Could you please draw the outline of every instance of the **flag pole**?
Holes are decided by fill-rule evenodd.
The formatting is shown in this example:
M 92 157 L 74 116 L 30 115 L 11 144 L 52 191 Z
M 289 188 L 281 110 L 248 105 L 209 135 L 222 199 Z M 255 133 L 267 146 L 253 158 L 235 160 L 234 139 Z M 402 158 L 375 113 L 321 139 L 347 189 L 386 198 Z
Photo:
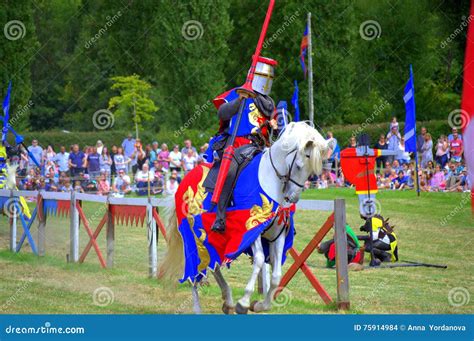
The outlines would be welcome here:
M 311 23 L 311 14 L 309 11 L 307 19 L 308 35 L 308 86 L 309 108 L 309 119 L 314 125 L 314 112 L 313 89 L 313 83 L 312 60 L 312 46 Z
M 419 198 L 420 194 L 419 173 L 418 170 L 418 153 L 416 143 L 415 145 L 415 153 L 414 151 L 415 157 L 415 162 L 416 182 L 416 187 L 417 195 Z M 414 84 L 413 71 L 412 64 L 410 64 L 410 78 L 412 82 L 413 93 L 414 91 Z M 417 136 L 416 131 L 416 106 L 414 101 L 415 121 L 414 127 L 414 131 L 415 141 Z M 413 95 L 414 97 L 414 92 Z

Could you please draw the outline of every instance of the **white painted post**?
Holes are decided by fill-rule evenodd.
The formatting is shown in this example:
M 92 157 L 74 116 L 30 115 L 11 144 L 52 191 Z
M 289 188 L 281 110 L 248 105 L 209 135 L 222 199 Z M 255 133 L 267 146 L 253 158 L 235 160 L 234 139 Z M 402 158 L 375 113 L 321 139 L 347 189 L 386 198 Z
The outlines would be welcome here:
M 18 214 L 16 205 L 17 204 L 13 205 L 13 214 L 11 218 L 10 216 L 10 249 L 12 252 L 16 252 L 17 244 L 17 216 Z M 11 191 L 10 194 L 10 202 L 13 202 L 13 191 Z M 4 209 L 9 209 L 6 207 L 4 207 Z
M 156 222 L 153 217 L 153 206 L 149 202 L 146 207 L 146 214 L 148 237 L 149 263 L 149 278 L 153 278 L 157 276 L 157 266 L 158 262 L 157 255 L 157 229 Z
M 75 191 L 71 191 L 70 206 L 70 251 L 68 261 L 75 263 L 79 261 L 79 215 L 78 211 L 76 207 L 76 195 Z

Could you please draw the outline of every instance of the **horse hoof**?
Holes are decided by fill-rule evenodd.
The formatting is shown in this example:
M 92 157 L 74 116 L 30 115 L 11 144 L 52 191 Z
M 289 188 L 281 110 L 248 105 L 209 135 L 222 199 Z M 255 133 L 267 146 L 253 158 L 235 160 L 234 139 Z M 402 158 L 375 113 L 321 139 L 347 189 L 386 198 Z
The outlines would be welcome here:
M 251 302 L 249 309 L 250 311 L 255 312 L 255 306 L 258 302 L 259 301 L 255 300 Z
M 248 312 L 248 308 L 244 307 L 239 303 L 237 303 L 235 307 L 235 312 L 238 314 L 247 314 Z
M 235 308 L 232 306 L 228 306 L 225 302 L 222 307 L 222 309 L 223 313 L 227 315 L 232 314 L 235 312 Z

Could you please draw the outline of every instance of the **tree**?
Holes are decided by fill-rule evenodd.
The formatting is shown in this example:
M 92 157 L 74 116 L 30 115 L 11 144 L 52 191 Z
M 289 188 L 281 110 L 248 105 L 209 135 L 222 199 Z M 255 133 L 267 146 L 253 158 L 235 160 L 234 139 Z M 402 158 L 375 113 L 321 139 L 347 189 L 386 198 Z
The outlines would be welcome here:
M 10 117 L 14 121 L 15 129 L 20 130 L 27 126 L 29 110 L 31 106 L 29 101 L 32 94 L 32 85 L 30 64 L 32 60 L 39 58 L 39 46 L 36 35 L 35 27 L 33 19 L 33 11 L 34 3 L 22 1 L 8 0 L 0 3 L 0 23 L 2 23 L 0 34 L 0 97 L 5 96 L 9 81 L 12 80 L 12 87 Z
M 115 109 L 114 115 L 116 120 L 124 127 L 129 127 L 130 122 L 133 122 L 136 127 L 143 130 L 143 123 L 153 120 L 154 116 L 153 114 L 159 109 L 148 96 L 151 85 L 145 81 L 141 80 L 138 75 L 135 74 L 131 76 L 119 76 L 111 78 L 114 83 L 111 88 L 113 90 L 118 90 L 121 95 L 113 97 L 109 100 L 109 109 Z

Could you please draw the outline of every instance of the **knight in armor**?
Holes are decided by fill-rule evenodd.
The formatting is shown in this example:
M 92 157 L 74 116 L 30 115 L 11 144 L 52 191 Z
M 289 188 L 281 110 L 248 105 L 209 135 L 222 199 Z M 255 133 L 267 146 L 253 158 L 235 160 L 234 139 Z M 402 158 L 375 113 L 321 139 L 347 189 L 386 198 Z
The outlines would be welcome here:
M 273 118 L 275 111 L 275 105 L 273 99 L 269 96 L 274 76 L 274 68 L 278 63 L 270 58 L 259 57 L 256 66 L 252 83 L 252 92 L 248 97 L 237 89 L 230 90 L 215 99 L 214 103 L 218 110 L 220 125 L 219 133 L 211 140 L 210 149 L 207 153 L 209 162 L 214 161 L 214 165 L 205 181 L 204 185 L 210 193 L 214 190 L 216 180 L 218 176 L 223 152 L 230 142 L 231 136 L 235 133 L 236 137 L 233 145 L 235 150 L 222 190 L 217 206 L 216 219 L 212 227 L 212 231 L 224 233 L 226 224 L 226 210 L 231 203 L 233 189 L 240 173 L 249 162 L 268 145 L 271 128 L 275 128 L 276 122 Z M 242 101 L 245 101 L 240 121 L 238 115 Z

